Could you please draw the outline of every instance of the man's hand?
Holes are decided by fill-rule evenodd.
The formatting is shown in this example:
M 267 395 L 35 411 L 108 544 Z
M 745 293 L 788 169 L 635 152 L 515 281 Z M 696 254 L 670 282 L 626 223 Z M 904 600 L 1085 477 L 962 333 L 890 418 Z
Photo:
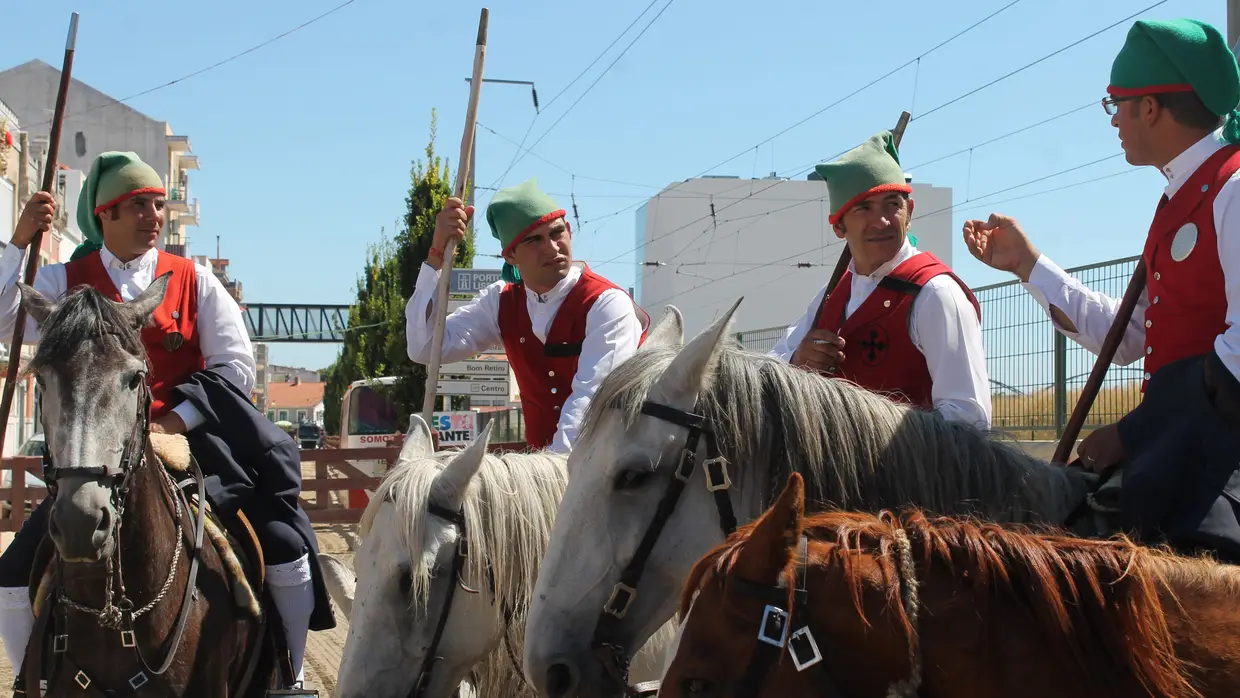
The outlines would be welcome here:
M 25 249 L 33 239 L 36 234 L 46 232 L 51 228 L 56 205 L 54 197 L 48 192 L 39 191 L 32 196 L 24 208 L 18 221 L 12 237 L 10 243 L 19 249 Z
M 843 362 L 845 357 L 843 351 L 845 340 L 829 330 L 821 329 L 815 329 L 808 332 L 794 353 L 791 360 L 791 365 L 805 367 L 822 372 L 833 373 Z
M 1016 220 L 1001 214 L 991 214 L 988 221 L 969 220 L 964 223 L 963 230 L 964 241 L 974 257 L 993 268 L 1014 273 L 1023 281 L 1027 282 L 1035 264 L 1040 255 Z
M 186 425 L 180 416 L 175 412 L 170 412 L 156 420 L 150 425 L 150 433 L 177 434 L 182 434 L 186 432 Z
M 1085 468 L 1094 472 L 1099 473 L 1123 461 L 1125 455 L 1117 424 L 1111 424 L 1092 431 L 1077 447 L 1077 454 Z
M 472 217 L 475 210 L 473 206 L 466 207 L 459 198 L 451 197 L 445 203 L 445 207 L 437 214 L 436 223 L 431 250 L 428 255 L 427 262 L 432 268 L 438 270 L 442 268 L 446 246 L 449 240 L 455 239 L 458 246 L 463 239 L 467 228 L 467 223 Z

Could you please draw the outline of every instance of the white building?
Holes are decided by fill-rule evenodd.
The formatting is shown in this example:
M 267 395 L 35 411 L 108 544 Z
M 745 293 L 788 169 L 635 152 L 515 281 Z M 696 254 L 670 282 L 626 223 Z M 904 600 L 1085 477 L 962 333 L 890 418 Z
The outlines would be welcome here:
M 636 215 L 636 298 L 657 322 L 667 304 L 675 305 L 684 314 L 686 339 L 696 335 L 743 296 L 732 326 L 736 332 L 790 325 L 802 315 L 815 294 L 827 283 L 844 244 L 828 224 L 829 206 L 825 184 L 813 174 L 808 180 L 746 179 L 719 177 L 698 178 L 671 185 L 641 206 Z M 914 182 L 915 215 L 909 232 L 918 239 L 917 248 L 933 253 L 950 266 L 953 236 L 951 215 L 952 189 Z
M 168 191 L 168 217 L 160 242 L 164 249 L 186 256 L 186 226 L 198 226 L 198 201 L 191 196 L 188 171 L 199 169 L 198 157 L 192 154 L 189 136 L 175 134 L 167 122 L 154 119 L 73 78 L 69 87 L 58 159 L 59 164 L 73 170 L 88 172 L 93 159 L 104 151 L 134 151 L 161 176 Z M 0 72 L 0 98 L 10 107 L 32 139 L 32 147 L 37 143 L 45 149 L 60 79 L 60 69 L 36 59 Z

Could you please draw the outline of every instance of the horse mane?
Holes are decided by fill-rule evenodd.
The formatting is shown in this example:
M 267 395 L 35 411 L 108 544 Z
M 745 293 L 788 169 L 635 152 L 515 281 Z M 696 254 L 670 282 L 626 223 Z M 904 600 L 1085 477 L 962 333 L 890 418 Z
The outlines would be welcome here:
M 918 508 L 898 515 L 888 510 L 875 514 L 835 511 L 805 517 L 803 531 L 811 541 L 811 564 L 840 570 L 851 590 L 854 607 L 863 619 L 862 590 L 867 581 L 858 559 L 869 554 L 881 568 L 888 588 L 886 612 L 893 614 L 913 642 L 914 629 L 900 600 L 898 559 L 894 552 L 896 530 L 904 531 L 922 565 L 922 599 L 930 567 L 945 568 L 959 581 L 961 593 L 972 593 L 980 617 L 986 617 L 986 607 L 1013 600 L 1026 611 L 1031 628 L 1042 635 L 1042 645 L 1056 655 L 1060 668 L 1072 667 L 1082 683 L 1099 695 L 1201 696 L 1185 675 L 1177 657 L 1159 593 L 1163 591 L 1173 600 L 1175 586 L 1227 586 L 1240 597 L 1240 577 L 1224 574 L 1206 559 L 1181 558 L 1164 549 L 1143 547 L 1122 536 L 1107 540 L 1091 540 L 1040 532 L 1026 526 L 1003 526 L 970 518 L 931 517 Z M 692 572 L 681 600 L 682 615 L 712 570 L 719 580 L 729 575 L 754 525 L 749 523 L 700 561 Z M 792 575 L 794 560 L 783 573 Z
M 1079 476 L 1025 454 L 1003 434 L 944 419 L 939 413 L 910 408 L 843 379 L 829 379 L 789 364 L 776 357 L 746 350 L 730 337 L 718 348 L 719 358 L 693 411 L 704 415 L 714 431 L 720 449 L 738 471 L 732 477 L 755 478 L 758 472 L 770 477 L 763 497 L 768 503 L 794 467 L 805 477 L 807 507 L 871 510 L 913 502 L 942 514 L 980 513 L 992 519 L 1021 521 L 1062 508 L 1077 493 L 1073 486 Z M 617 410 L 630 428 L 639 417 L 650 390 L 681 349 L 676 346 L 645 346 L 605 377 L 585 413 L 580 441 L 588 444 L 610 411 Z
M 550 538 L 555 515 L 567 483 L 565 456 L 542 452 L 530 454 L 483 455 L 484 460 L 467 491 L 463 506 L 470 554 L 466 560 L 467 580 L 494 579 L 496 600 L 507 613 L 509 627 L 524 628 L 539 569 Z M 444 450 L 430 457 L 399 461 L 384 477 L 362 515 L 359 534 L 365 540 L 384 501 L 392 502 L 401 525 L 395 533 L 407 551 L 423 548 L 433 479 L 461 452 Z M 475 672 L 475 687 L 479 695 L 513 694 L 513 687 L 523 684 L 521 665 L 514 666 L 503 645 L 506 641 L 517 659 L 523 656 L 523 634 L 508 632 L 508 636 L 484 661 Z M 411 598 L 425 607 L 431 589 L 431 573 L 420 556 L 413 556 Z
M 42 368 L 69 360 L 80 350 L 83 343 L 91 341 L 102 341 L 107 336 L 114 337 L 126 352 L 144 359 L 146 354 L 139 332 L 115 303 L 90 286 L 79 285 L 66 294 L 42 325 L 34 356 L 26 369 L 27 374 Z

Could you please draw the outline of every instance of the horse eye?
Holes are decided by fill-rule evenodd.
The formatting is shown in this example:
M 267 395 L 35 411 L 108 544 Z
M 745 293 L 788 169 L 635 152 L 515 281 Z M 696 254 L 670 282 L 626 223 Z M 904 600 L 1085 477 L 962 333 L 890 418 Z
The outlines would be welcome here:
M 616 490 L 621 490 L 636 489 L 645 483 L 651 475 L 652 471 L 644 469 L 631 469 L 620 472 L 616 477 L 614 485 Z
M 681 681 L 682 692 L 691 695 L 704 695 L 713 691 L 713 684 L 709 679 L 695 678 L 687 678 Z
M 401 573 L 399 580 L 399 587 L 400 591 L 403 595 L 407 595 L 410 593 L 412 585 L 412 576 L 410 571 L 406 570 Z
M 136 390 L 140 385 L 143 379 L 143 374 L 140 370 L 131 376 L 129 380 L 128 386 L 130 390 Z

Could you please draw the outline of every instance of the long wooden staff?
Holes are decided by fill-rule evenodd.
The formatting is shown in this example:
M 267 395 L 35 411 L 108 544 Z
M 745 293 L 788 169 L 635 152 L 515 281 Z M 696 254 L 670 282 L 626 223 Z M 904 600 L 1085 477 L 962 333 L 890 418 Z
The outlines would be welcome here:
M 1137 263 L 1114 319 L 1081 394 L 1056 448 L 1052 461 L 1061 464 L 1066 464 L 1081 429 L 1096 398 L 1111 362 L 1121 343 L 1141 294 L 1145 292 L 1146 278 L 1146 270 L 1144 259 L 1140 259 Z
M 455 239 L 449 239 L 443 251 L 443 263 L 436 290 L 436 306 L 437 312 L 431 347 L 431 358 L 427 370 L 422 416 L 428 425 L 432 423 L 446 324 L 449 287 L 456 244 Z M 489 10 L 482 7 L 479 24 L 465 127 L 463 132 L 454 191 L 457 198 L 463 199 L 469 174 L 478 105 L 484 64 Z
M 827 292 L 824 296 L 824 303 L 826 296 L 833 292 L 851 261 L 852 257 L 849 247 L 845 244 L 841 252 L 827 287 Z M 892 131 L 894 144 L 898 150 L 904 132 L 911 117 L 910 112 L 906 111 L 901 114 L 896 126 Z
M 71 16 L 58 91 L 50 131 L 49 148 L 45 165 L 41 191 L 52 193 L 58 172 L 58 154 L 68 89 L 70 84 L 79 14 L 75 11 Z M 9 359 L 3 393 L 0 403 L 0 453 L 3 453 L 4 442 L 20 365 L 27 315 L 24 306 L 19 303 L 10 346 Z M 28 247 L 23 283 L 33 286 L 37 271 L 43 231 L 37 231 Z M 26 158 L 28 153 L 23 152 L 21 157 Z

